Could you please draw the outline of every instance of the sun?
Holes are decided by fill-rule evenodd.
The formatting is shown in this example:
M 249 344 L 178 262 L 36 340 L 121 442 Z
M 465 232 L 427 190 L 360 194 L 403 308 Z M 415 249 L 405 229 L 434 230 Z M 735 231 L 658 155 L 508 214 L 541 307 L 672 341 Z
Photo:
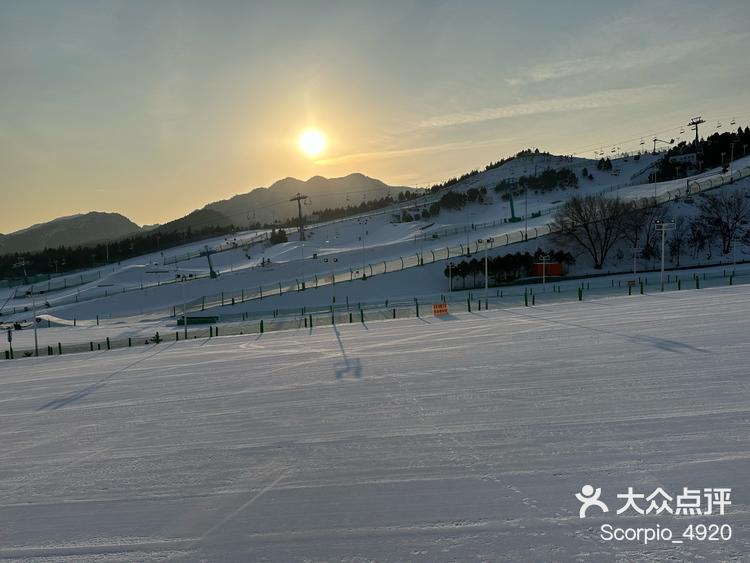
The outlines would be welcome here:
M 298 141 L 298 147 L 303 153 L 310 157 L 314 157 L 322 153 L 326 146 L 326 139 L 322 132 L 313 129 L 309 129 L 300 134 Z

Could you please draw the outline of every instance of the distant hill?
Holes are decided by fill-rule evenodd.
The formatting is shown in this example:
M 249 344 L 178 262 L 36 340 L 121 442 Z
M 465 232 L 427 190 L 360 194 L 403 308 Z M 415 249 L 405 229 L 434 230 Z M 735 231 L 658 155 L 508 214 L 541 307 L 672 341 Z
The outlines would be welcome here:
M 37 224 L 27 228 L 5 235 L 0 235 L 0 254 L 9 254 L 17 252 L 31 252 L 40 251 L 46 248 L 55 248 L 61 246 L 72 246 L 85 245 L 102 241 L 106 239 L 115 239 L 139 232 L 140 227 L 119 213 L 90 212 L 85 214 L 81 214 L 59 218 L 46 223 Z
M 246 193 L 209 204 L 183 217 L 163 224 L 140 227 L 122 215 L 115 213 L 93 212 L 60 218 L 8 234 L 0 234 L 0 255 L 22 252 L 34 252 L 61 246 L 71 247 L 91 245 L 108 240 L 112 241 L 136 234 L 199 231 L 213 228 L 242 227 L 252 223 L 272 223 L 274 219 L 281 221 L 297 216 L 297 205 L 288 199 L 300 191 L 309 197 L 303 213 L 308 214 L 325 209 L 345 206 L 349 197 L 348 205 L 356 206 L 363 202 L 382 198 L 390 193 L 395 199 L 400 191 L 413 191 L 414 188 L 389 186 L 381 181 L 355 172 L 343 178 L 325 178 L 317 175 L 306 181 L 290 178 L 279 180 L 267 188 L 258 188 Z
M 359 173 L 354 173 L 347 176 L 338 178 L 327 178 L 315 176 L 306 181 L 290 177 L 277 181 L 267 188 L 257 188 L 247 193 L 206 205 L 204 209 L 217 211 L 226 216 L 236 225 L 245 225 L 256 222 L 271 224 L 274 219 L 281 221 L 297 216 L 297 204 L 288 200 L 299 192 L 308 196 L 307 204 L 304 209 L 304 213 L 308 214 L 328 208 L 342 207 L 347 205 L 347 194 L 349 199 L 349 205 L 359 205 L 362 201 L 378 199 L 390 194 L 396 199 L 399 191 L 414 191 L 414 187 L 390 186 L 379 180 L 371 178 Z
M 199 210 L 194 211 L 183 217 L 148 229 L 151 232 L 160 232 L 164 233 L 176 231 L 184 232 L 190 230 L 196 232 L 206 228 L 215 227 L 223 228 L 232 226 L 233 221 L 224 214 L 216 210 L 203 208 Z

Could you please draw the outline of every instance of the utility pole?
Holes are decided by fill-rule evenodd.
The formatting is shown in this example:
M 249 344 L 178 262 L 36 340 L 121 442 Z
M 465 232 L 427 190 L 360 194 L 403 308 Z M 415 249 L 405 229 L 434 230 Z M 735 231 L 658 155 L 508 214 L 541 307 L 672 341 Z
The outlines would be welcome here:
M 33 324 L 34 334 L 35 356 L 39 356 L 37 326 L 36 302 L 34 293 L 32 290 L 28 290 L 26 294 L 32 298 L 32 303 L 33 317 L 32 322 Z M 40 292 L 41 295 L 44 292 Z
M 299 232 L 300 242 L 305 240 L 303 220 L 302 209 L 302 200 L 306 200 L 308 197 L 307 195 L 303 195 L 298 192 L 295 197 L 291 197 L 289 201 L 297 201 L 298 205 L 299 227 Z
M 358 221 L 361 226 L 362 230 L 361 234 L 362 246 L 362 280 L 366 279 L 365 266 L 365 227 L 369 221 L 364 218 L 360 218 Z
M 665 251 L 665 247 L 666 231 L 675 229 L 675 220 L 667 221 L 656 220 L 656 230 L 661 232 L 661 264 L 660 285 L 663 292 L 664 286 L 664 271 Z
M 525 227 L 524 240 L 528 241 L 528 181 L 524 190 L 525 194 Z M 537 166 L 535 163 L 534 172 L 534 178 L 537 174 Z
M 524 216 L 525 221 L 524 240 L 527 241 L 528 239 L 528 183 L 527 183 L 524 191 L 525 195 L 525 218 Z
M 541 255 L 540 259 L 542 263 L 543 281 L 543 292 L 546 292 L 546 265 L 549 260 L 550 260 L 550 256 L 548 255 Z
M 479 242 L 484 242 L 484 270 L 485 292 L 485 306 L 487 305 L 488 293 L 488 246 L 495 241 L 493 238 L 489 238 L 485 239 L 479 239 Z

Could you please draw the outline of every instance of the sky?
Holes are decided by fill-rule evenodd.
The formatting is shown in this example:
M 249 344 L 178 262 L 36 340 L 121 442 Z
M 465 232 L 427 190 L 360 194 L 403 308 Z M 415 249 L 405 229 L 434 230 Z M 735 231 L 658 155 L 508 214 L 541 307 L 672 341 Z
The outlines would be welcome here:
M 0 234 L 57 217 L 94 210 L 120 212 L 140 224 L 164 223 L 204 205 L 288 177 L 341 176 L 358 171 L 393 185 L 428 186 L 533 146 L 556 153 L 591 156 L 594 149 L 639 150 L 641 137 L 672 136 L 695 114 L 706 118 L 705 133 L 715 132 L 717 121 L 750 124 L 750 58 L 748 54 L 750 3 L 741 1 L 556 2 L 455 0 L 285 1 L 78 1 L 0 0 Z M 296 144 L 299 133 L 313 127 L 327 137 L 326 151 L 314 158 L 302 153 Z

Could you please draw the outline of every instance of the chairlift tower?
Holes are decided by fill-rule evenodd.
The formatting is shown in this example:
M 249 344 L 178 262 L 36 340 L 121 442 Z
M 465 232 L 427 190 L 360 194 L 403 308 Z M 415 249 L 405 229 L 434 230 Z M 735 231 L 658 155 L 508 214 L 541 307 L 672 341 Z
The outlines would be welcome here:
M 298 193 L 288 201 L 296 201 L 298 204 L 299 228 L 299 232 L 300 242 L 305 240 L 303 219 L 302 210 L 302 201 L 307 199 L 309 196 Z
M 24 278 L 24 283 L 28 283 L 28 277 L 26 267 L 29 263 L 26 261 L 25 257 L 21 256 L 13 266 L 13 268 L 17 268 L 22 269 Z
M 208 262 L 210 278 L 213 279 L 219 276 L 215 270 L 214 270 L 211 259 L 211 255 L 216 251 L 210 249 L 208 245 L 205 245 L 205 255 Z
M 690 127 L 692 127 L 695 132 L 695 138 L 694 145 L 696 157 L 696 164 L 699 161 L 698 156 L 700 152 L 699 137 L 699 125 L 705 123 L 701 116 L 693 117 L 687 125 Z

